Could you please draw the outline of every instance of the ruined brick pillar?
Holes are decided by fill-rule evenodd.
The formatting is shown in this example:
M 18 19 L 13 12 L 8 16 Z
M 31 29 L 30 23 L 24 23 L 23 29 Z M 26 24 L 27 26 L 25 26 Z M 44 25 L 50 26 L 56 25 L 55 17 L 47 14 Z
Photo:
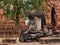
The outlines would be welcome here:
M 53 6 L 55 10 L 55 17 L 54 17 L 56 21 L 55 20 L 56 26 L 56 27 L 60 27 L 60 0 L 45 0 L 46 8 L 46 13 L 47 11 L 46 16 L 46 23 L 47 27 L 50 27 L 51 23 L 51 12 Z

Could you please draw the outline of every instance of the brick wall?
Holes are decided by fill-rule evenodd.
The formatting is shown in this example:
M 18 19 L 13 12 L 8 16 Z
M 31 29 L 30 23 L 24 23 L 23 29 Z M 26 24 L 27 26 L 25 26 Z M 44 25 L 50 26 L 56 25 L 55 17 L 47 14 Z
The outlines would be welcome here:
M 25 28 L 27 28 L 27 26 L 26 26 L 23 18 L 21 17 L 19 17 L 19 26 L 15 26 L 15 21 L 10 19 L 8 21 L 5 15 L 3 15 L 3 9 L 0 9 L 0 36 L 3 37 L 16 37 L 14 36 L 18 37 L 21 31 L 22 27 Z
M 56 27 L 60 27 L 60 0 L 50 0 L 50 1 L 47 1 L 47 2 L 45 1 L 45 4 L 47 8 L 46 9 L 47 10 L 47 13 L 46 13 L 46 24 L 47 24 L 47 27 L 50 27 L 51 24 L 51 10 L 52 10 L 52 7 L 54 7 L 55 8 L 55 12 L 57 13 L 55 15 L 56 15 Z M 53 6 L 54 5 L 54 6 Z

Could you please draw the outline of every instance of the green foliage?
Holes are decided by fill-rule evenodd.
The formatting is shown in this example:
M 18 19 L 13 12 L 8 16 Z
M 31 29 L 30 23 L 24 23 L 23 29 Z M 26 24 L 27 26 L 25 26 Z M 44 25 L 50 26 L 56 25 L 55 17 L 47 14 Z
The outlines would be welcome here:
M 2 0 L 1 2 L 0 0 L 0 8 L 2 8 L 3 4 Z
M 27 0 L 27 2 L 25 2 L 25 9 L 29 10 L 33 10 L 32 0 L 31 2 L 31 0 Z
M 40 9 L 41 10 L 42 9 L 43 1 L 45 0 L 31 0 L 34 8 L 36 9 Z
M 16 21 L 18 21 L 18 18 L 20 14 L 23 18 L 25 18 L 25 14 L 24 11 L 27 10 L 35 10 L 33 9 L 41 10 L 42 9 L 43 1 L 45 0 L 27 0 L 27 1 L 23 3 L 23 0 L 2 0 L 3 4 L 3 6 L 6 6 L 5 10 L 5 14 L 7 18 L 12 19 L 15 14 L 16 16 Z M 0 3 L 0 7 L 2 7 L 2 3 Z
M 16 19 L 14 19 L 18 24 L 18 21 L 19 15 L 23 15 L 23 12 L 21 12 L 24 7 L 23 6 L 23 0 L 3 0 L 1 1 L 0 1 L 0 8 L 1 7 L 3 7 L 4 10 L 4 13 L 8 20 L 9 19 L 13 19 L 14 14 L 16 17 Z M 3 6 L 2 5 L 2 3 L 1 3 L 2 2 L 3 2 Z
M 42 6 L 44 2 L 44 0 L 28 0 L 26 3 L 25 1 L 26 9 L 33 10 L 35 9 L 42 10 L 43 6 Z
M 23 1 L 24 0 L 3 0 L 4 5 L 8 8 L 6 9 L 5 10 L 5 15 L 9 18 L 11 18 L 15 15 L 24 15 L 24 10 L 29 10 L 40 9 L 41 11 L 43 3 L 44 0 L 27 0 L 27 2 L 24 2 L 26 4 L 23 4 Z M 10 9 L 12 4 L 13 8 L 14 9 Z M 1 5 L 1 4 L 0 3 L 0 5 Z
M 12 7 L 14 3 L 13 0 L 3 0 L 3 4 L 5 5 L 3 5 L 5 9 L 4 8 L 5 12 L 4 12 L 7 18 L 10 19 L 12 18 L 14 14 L 13 9 L 11 9 L 11 5 Z
M 20 9 L 23 8 L 23 0 L 2 0 L 3 4 L 3 6 L 7 6 L 5 8 L 5 15 L 8 17 L 6 18 L 11 18 L 15 15 L 19 15 L 20 13 Z M 0 7 L 2 7 L 2 4 L 0 2 Z M 11 6 L 12 6 L 12 7 L 11 8 Z M 11 9 L 12 8 L 14 9 Z

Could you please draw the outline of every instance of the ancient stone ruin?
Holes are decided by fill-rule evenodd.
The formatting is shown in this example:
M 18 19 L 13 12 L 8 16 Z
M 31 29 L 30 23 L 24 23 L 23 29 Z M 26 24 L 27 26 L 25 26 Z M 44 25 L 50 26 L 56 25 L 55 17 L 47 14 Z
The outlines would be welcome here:
M 23 28 L 21 27 L 26 28 L 28 27 L 26 26 L 23 18 L 21 17 L 19 17 L 19 25 L 17 26 L 15 25 L 16 23 L 14 20 L 8 19 L 7 18 L 4 14 L 2 7 L 0 10 L 0 37 L 18 37 L 22 29 Z
M 47 12 L 45 16 L 46 16 L 46 23 L 47 27 L 54 26 L 55 26 L 56 29 L 60 29 L 60 0 L 45 0 L 45 3 L 44 3 L 46 7 L 46 12 Z

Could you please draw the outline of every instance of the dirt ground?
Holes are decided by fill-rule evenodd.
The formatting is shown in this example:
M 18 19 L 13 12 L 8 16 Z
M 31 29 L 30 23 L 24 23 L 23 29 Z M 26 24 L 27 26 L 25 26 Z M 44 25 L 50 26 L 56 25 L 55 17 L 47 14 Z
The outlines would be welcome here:
M 42 44 L 39 42 L 28 42 L 22 43 L 17 40 L 18 41 L 14 44 L 8 44 L 11 45 L 60 45 L 60 43 L 54 43 L 46 44 Z
M 12 44 L 7 44 L 10 45 L 60 45 L 60 41 L 59 43 L 54 43 L 46 44 L 42 44 L 39 42 L 34 41 L 36 42 L 26 42 L 22 43 L 18 41 L 18 37 L 16 43 Z
M 10 44 L 11 45 L 60 45 L 60 44 L 56 43 L 48 44 L 41 44 L 38 42 L 31 42 L 27 43 L 22 43 Z

